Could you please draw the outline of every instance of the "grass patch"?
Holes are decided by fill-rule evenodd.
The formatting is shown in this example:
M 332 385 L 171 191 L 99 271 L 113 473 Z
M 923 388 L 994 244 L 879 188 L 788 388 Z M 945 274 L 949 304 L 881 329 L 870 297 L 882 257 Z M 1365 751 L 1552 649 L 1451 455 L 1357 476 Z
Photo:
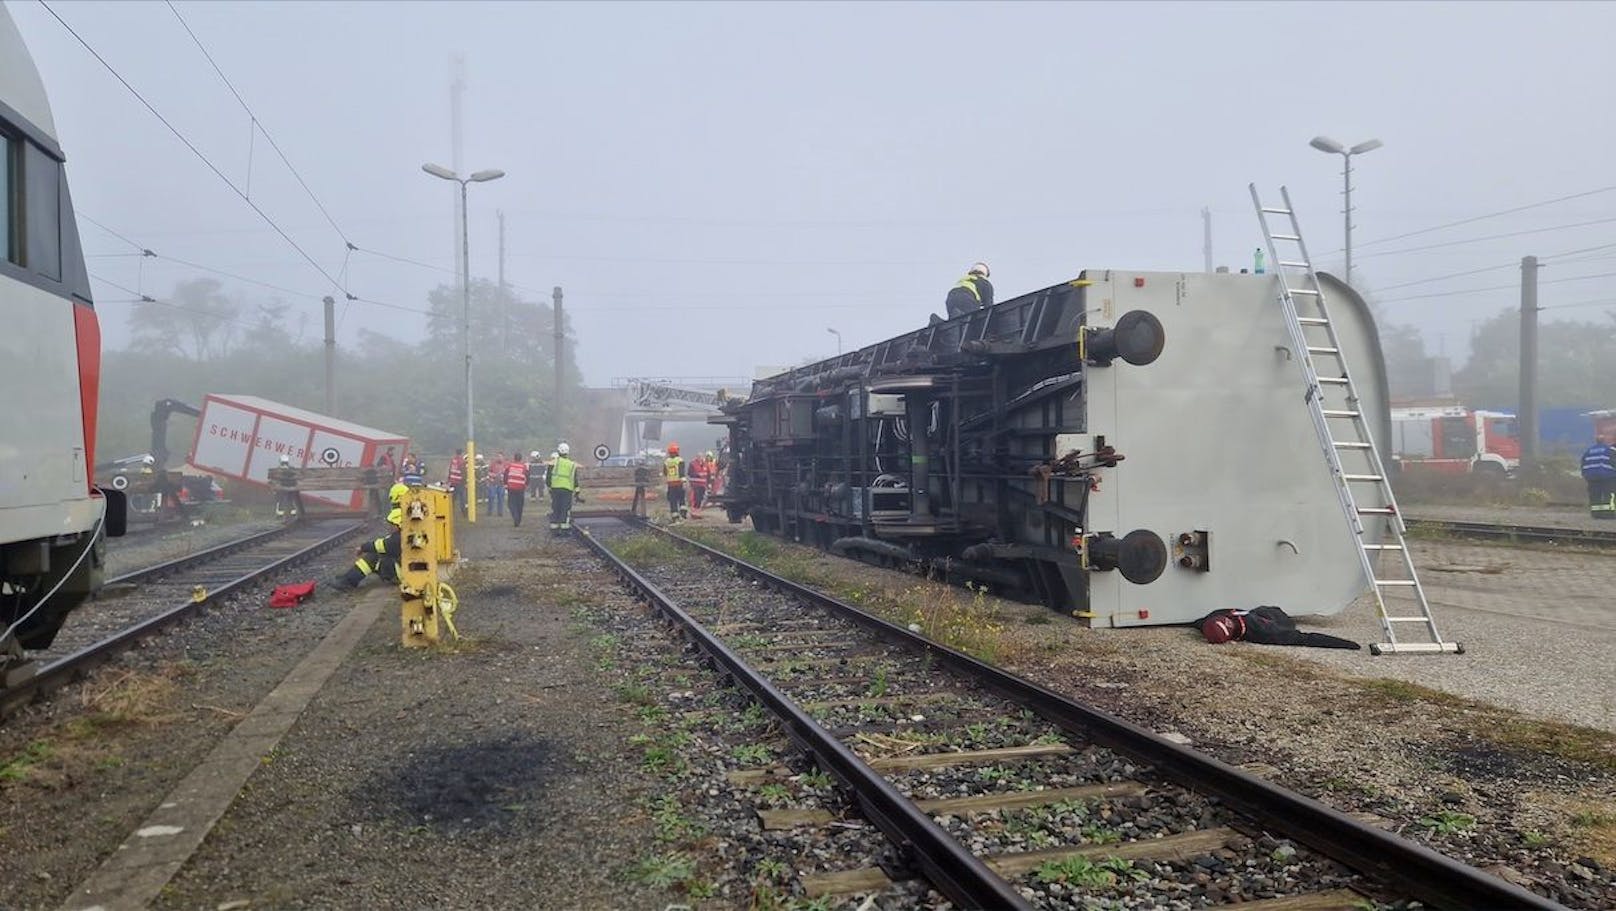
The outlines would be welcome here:
M 1420 818 L 1419 824 L 1433 834 L 1440 835 L 1450 835 L 1467 831 L 1474 827 L 1476 821 L 1474 817 L 1467 814 L 1450 811 L 1441 812 Z
M 673 852 L 649 856 L 641 860 L 631 871 L 631 876 L 640 882 L 658 888 L 668 888 L 679 884 L 692 877 L 696 870 L 696 863 L 690 856 L 681 852 Z
M 1046 862 L 1037 869 L 1036 876 L 1041 883 L 1063 883 L 1085 888 L 1102 888 L 1116 885 L 1120 879 L 1132 879 L 1136 880 L 1148 878 L 1148 874 L 1135 868 L 1131 862 L 1116 858 L 1112 858 L 1096 863 L 1084 857 L 1076 856 Z
M 1401 680 L 1390 678 L 1376 678 L 1359 681 L 1359 685 L 1364 692 L 1390 703 L 1401 704 L 1424 702 L 1454 707 L 1464 707 L 1469 701 L 1461 697 Z
M 607 546 L 619 558 L 629 563 L 660 562 L 674 562 L 688 559 L 688 553 L 670 538 L 657 533 L 640 533 L 615 539 L 608 542 Z
M 1500 744 L 1524 750 L 1546 753 L 1571 761 L 1616 771 L 1616 736 L 1609 732 L 1551 721 L 1541 721 L 1510 715 L 1502 715 L 1493 719 L 1483 730 L 1484 736 Z
M 35 766 L 49 759 L 53 753 L 53 747 L 48 741 L 33 741 L 21 752 L 0 764 L 0 781 L 15 782 L 27 780 Z

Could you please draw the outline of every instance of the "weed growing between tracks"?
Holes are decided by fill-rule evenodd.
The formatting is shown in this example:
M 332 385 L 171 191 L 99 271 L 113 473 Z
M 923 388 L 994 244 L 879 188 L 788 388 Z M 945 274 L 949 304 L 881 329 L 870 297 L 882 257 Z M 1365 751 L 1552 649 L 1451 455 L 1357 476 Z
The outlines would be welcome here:
M 196 669 L 187 662 L 175 662 L 151 671 L 139 670 L 106 671 L 83 683 L 78 695 L 82 712 L 50 727 L 13 754 L 0 760 L 0 788 L 23 786 L 54 790 L 67 786 L 90 773 L 118 767 L 124 760 L 105 744 L 109 735 L 128 728 L 161 726 L 185 719 L 186 713 L 174 702 L 182 683 L 196 674 Z M 192 706 L 199 710 L 212 708 L 207 706 Z

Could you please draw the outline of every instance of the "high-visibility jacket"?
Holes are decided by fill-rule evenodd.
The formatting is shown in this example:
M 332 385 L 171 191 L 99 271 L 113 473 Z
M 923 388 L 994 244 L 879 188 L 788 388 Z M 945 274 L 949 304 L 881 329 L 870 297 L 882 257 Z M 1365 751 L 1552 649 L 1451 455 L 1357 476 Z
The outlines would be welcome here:
M 704 458 L 698 457 L 691 464 L 689 468 L 689 477 L 692 483 L 699 486 L 706 486 L 710 473 L 710 466 Z
M 450 460 L 447 476 L 447 482 L 450 487 L 456 488 L 460 487 L 463 482 L 465 477 L 464 468 L 464 457 L 457 455 Z
M 549 488 L 555 490 L 577 491 L 577 479 L 576 475 L 577 463 L 567 457 L 558 457 L 549 473 Z
M 512 461 L 505 467 L 504 484 L 507 490 L 515 492 L 525 491 L 527 485 L 528 473 L 527 463 L 519 461 Z
M 668 486 L 682 486 L 685 473 L 684 463 L 681 457 L 671 456 L 664 459 L 663 474 Z

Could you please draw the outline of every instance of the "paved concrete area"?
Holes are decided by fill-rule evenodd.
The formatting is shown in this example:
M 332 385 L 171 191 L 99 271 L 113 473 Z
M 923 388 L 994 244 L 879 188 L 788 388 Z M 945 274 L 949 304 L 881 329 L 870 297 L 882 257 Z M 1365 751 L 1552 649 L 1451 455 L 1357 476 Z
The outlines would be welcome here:
M 1442 636 L 1464 644 L 1466 655 L 1370 656 L 1369 652 L 1337 652 L 1318 649 L 1289 649 L 1293 655 L 1360 674 L 1395 678 L 1512 708 L 1537 716 L 1616 731 L 1616 554 L 1559 552 L 1543 548 L 1520 548 L 1491 544 L 1417 541 L 1412 551 Z M 1385 640 L 1371 603 L 1366 598 L 1339 617 L 1304 621 L 1304 627 L 1351 638 L 1365 644 Z M 1398 633 L 1409 641 L 1424 641 L 1413 624 L 1404 624 Z M 1393 614 L 1413 613 L 1412 602 L 1391 602 Z
M 1595 521 L 1585 508 L 1555 507 L 1412 505 L 1404 505 L 1403 511 L 1408 518 L 1566 528 L 1605 530 L 1616 530 L 1616 521 Z

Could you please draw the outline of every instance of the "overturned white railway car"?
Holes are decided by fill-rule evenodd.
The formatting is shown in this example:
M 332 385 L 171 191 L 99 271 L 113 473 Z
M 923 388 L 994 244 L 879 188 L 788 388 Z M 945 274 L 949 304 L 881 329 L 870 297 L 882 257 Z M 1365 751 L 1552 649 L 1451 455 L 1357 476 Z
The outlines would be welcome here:
M 1278 605 L 1297 615 L 1338 613 L 1368 589 L 1325 455 L 1321 453 L 1272 275 L 1087 271 L 1075 280 L 755 383 L 749 400 L 728 403 L 714 422 L 729 425 L 732 447 L 724 503 L 733 522 L 748 516 L 758 530 L 822 546 L 844 555 L 973 582 L 1070 612 L 1099 627 L 1191 622 L 1216 609 Z M 1340 281 L 1319 276 L 1367 419 L 1381 446 L 1389 436 L 1385 369 L 1372 316 L 1362 300 Z M 1368 453 L 1343 454 L 1347 473 L 1370 471 Z M 1382 519 L 1366 530 L 1371 544 L 1384 532 Z

